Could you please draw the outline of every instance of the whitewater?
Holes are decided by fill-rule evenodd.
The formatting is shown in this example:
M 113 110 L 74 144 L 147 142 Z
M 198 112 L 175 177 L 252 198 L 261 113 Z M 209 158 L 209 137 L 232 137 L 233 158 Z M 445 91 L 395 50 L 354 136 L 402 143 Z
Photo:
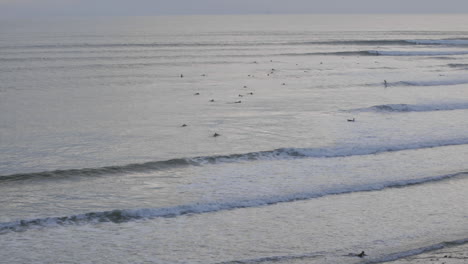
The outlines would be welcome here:
M 468 135 L 468 34 L 466 17 L 454 15 L 385 16 L 345 15 L 255 15 L 249 16 L 192 16 L 3 20 L 0 24 L 0 221 L 0 263 L 383 263 L 468 242 Z M 363 258 L 355 256 L 362 251 L 368 255 Z

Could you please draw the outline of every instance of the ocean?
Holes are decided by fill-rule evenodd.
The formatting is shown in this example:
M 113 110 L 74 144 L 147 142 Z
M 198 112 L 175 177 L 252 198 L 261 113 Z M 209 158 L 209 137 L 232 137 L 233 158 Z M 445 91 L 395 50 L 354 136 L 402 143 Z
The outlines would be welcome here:
M 468 242 L 468 17 L 464 15 L 246 15 L 242 16 L 200 16 L 2 19 L 0 25 L 0 263 L 374 263 L 380 263 L 427 251 Z M 363 251 L 368 256 L 356 256 Z

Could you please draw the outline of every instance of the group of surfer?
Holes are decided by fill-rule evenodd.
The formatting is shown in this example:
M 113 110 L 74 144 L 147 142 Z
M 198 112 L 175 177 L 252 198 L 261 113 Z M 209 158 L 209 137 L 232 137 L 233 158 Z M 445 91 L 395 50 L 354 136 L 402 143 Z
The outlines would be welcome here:
M 270 74 L 272 74 L 276 71 L 273 67 L 273 70 L 272 68 L 269 74 L 266 75 L 270 76 Z M 348 122 L 355 122 L 355 118 L 354 117 L 351 119 L 347 119 Z M 388 83 L 385 79 L 384 81 L 384 84 L 385 88 L 388 87 Z M 216 133 L 215 133 L 211 136 L 216 137 L 220 136 L 220 134 Z M 234 103 L 242 103 L 241 99 L 237 101 L 233 102 Z M 215 100 L 214 99 L 210 99 L 209 102 L 215 102 Z M 253 95 L 253 92 L 249 92 L 248 95 Z M 182 74 L 181 73 L 180 78 L 182 78 L 185 76 Z M 180 127 L 185 127 L 188 125 L 184 124 Z M 200 93 L 198 92 L 193 95 L 200 95 Z M 242 93 L 237 96 L 242 97 L 243 97 Z M 201 76 L 206 76 L 206 74 L 202 74 Z M 247 86 L 243 86 L 243 88 L 247 88 Z M 283 83 L 282 83 L 283 86 L 287 84 Z M 254 75 L 248 75 L 249 77 Z M 361 253 L 364 254 L 364 251 Z M 258 62 L 253 62 L 256 63 Z

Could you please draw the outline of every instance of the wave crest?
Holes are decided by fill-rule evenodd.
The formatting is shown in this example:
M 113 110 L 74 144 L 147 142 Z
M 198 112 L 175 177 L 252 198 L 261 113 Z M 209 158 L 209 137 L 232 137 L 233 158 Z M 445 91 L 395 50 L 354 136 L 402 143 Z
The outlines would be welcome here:
M 173 159 L 165 161 L 158 161 L 135 164 L 97 168 L 91 168 L 49 171 L 33 173 L 11 174 L 13 175 L 0 176 L 0 183 L 3 181 L 14 181 L 41 178 L 54 177 L 87 176 L 94 176 L 155 171 L 187 166 L 198 166 L 207 164 L 228 163 L 242 162 L 262 160 L 270 160 L 306 158 L 324 158 L 343 157 L 367 155 L 398 151 L 439 147 L 468 144 L 468 137 L 463 138 L 459 138 L 431 141 L 414 142 L 392 145 L 373 145 L 369 146 L 353 145 L 348 145 L 334 146 L 319 148 L 284 148 L 267 151 L 263 151 L 240 154 L 220 155 L 189 158 Z
M 401 188 L 416 185 L 420 185 L 449 179 L 457 177 L 464 177 L 468 176 L 468 172 L 459 172 L 459 173 L 415 179 L 392 181 L 334 188 L 318 192 L 306 192 L 280 196 L 265 197 L 249 200 L 242 200 L 219 203 L 202 203 L 174 206 L 175 207 L 155 208 L 128 209 L 99 212 L 94 212 L 76 215 L 60 217 L 51 217 L 0 223 L 0 234 L 11 232 L 21 232 L 29 229 L 73 225 L 92 224 L 105 222 L 120 223 L 144 219 L 149 219 L 161 217 L 167 218 L 190 214 L 199 214 L 244 208 L 260 207 L 282 203 L 313 199 L 331 195 L 338 195 L 359 192 L 379 191 L 390 188 Z

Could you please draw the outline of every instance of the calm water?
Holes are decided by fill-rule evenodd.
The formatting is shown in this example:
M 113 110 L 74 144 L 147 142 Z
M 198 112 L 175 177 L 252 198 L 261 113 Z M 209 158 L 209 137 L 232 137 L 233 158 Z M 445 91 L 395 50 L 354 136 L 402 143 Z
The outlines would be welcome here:
M 464 16 L 434 16 L 218 16 L 18 20 L 1 20 L 0 28 L 0 254 L 3 263 L 374 263 L 468 241 L 468 75 L 468 18 Z M 349 255 L 363 250 L 369 255 L 365 259 Z

